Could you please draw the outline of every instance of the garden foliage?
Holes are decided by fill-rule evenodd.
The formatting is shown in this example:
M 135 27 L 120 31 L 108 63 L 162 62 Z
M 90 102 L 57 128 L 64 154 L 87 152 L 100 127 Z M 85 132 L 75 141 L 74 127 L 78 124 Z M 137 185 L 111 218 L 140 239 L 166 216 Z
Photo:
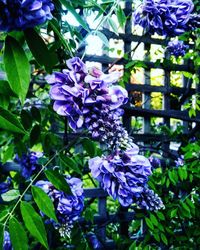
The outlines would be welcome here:
M 147 35 L 160 35 L 169 41 L 165 48 L 171 55 L 169 61 L 192 58 L 196 77 L 187 75 L 197 82 L 198 77 L 200 44 L 199 31 L 200 26 L 199 5 L 191 0 L 147 0 L 135 7 L 133 13 L 124 13 L 123 6 L 127 1 L 91 1 L 39 0 L 0 0 L 0 47 L 2 52 L 0 74 L 0 249 L 72 249 L 106 249 L 103 241 L 96 233 L 97 229 L 93 218 L 97 208 L 97 200 L 85 198 L 84 189 L 100 186 L 108 195 L 109 206 L 108 211 L 117 213 L 121 206 L 135 212 L 134 220 L 129 223 L 129 233 L 126 237 L 119 234 L 117 225 L 108 227 L 108 235 L 115 243 L 116 248 L 145 249 L 150 246 L 154 249 L 164 249 L 184 247 L 183 249 L 194 249 L 200 247 L 200 236 L 198 224 L 199 214 L 199 154 L 200 150 L 199 133 L 195 130 L 187 139 L 183 138 L 178 152 L 173 156 L 169 151 L 167 160 L 162 158 L 163 152 L 157 147 L 157 154 L 150 157 L 151 149 L 147 152 L 139 152 L 139 148 L 124 127 L 122 122 L 123 106 L 129 101 L 127 90 L 116 82 L 125 83 L 130 76 L 135 67 L 147 67 L 143 63 L 126 59 L 125 71 L 123 76 L 118 72 L 105 73 L 96 67 L 88 67 L 84 61 L 83 45 L 89 33 L 98 36 L 107 47 L 109 41 L 100 29 L 105 24 L 109 24 L 114 33 L 125 26 L 126 20 L 132 17 L 134 26 L 141 26 Z M 94 10 L 99 24 L 95 30 L 91 30 L 84 16 Z M 191 116 L 199 111 L 198 95 L 195 106 L 193 101 L 186 104 Z M 80 26 L 70 25 L 61 18 L 70 13 Z M 168 129 L 162 128 L 172 140 L 175 133 L 183 134 L 182 130 L 173 132 Z M 117 17 L 119 27 L 110 19 L 113 14 Z

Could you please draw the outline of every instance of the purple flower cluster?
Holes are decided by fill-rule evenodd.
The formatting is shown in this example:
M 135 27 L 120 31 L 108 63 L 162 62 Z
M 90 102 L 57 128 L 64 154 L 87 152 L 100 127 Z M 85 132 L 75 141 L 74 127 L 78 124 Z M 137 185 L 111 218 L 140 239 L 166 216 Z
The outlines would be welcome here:
M 3 246 L 3 250 L 12 250 L 13 249 L 12 246 L 9 233 L 6 231 L 4 231 L 4 235 Z
M 171 37 L 184 33 L 187 29 L 187 24 L 190 19 L 190 15 L 193 10 L 194 6 L 192 0 L 144 0 L 142 5 L 137 8 L 133 15 L 133 20 L 135 25 L 140 25 L 145 29 L 147 33 L 152 34 L 156 33 L 160 35 L 163 35 Z
M 56 211 L 56 215 L 59 223 L 58 225 L 56 222 L 52 222 L 55 227 L 55 228 L 59 228 L 59 231 L 62 236 L 68 235 L 70 227 L 72 226 L 74 221 L 76 221 L 79 217 L 83 209 L 84 205 L 84 198 L 83 193 L 82 182 L 80 179 L 67 177 L 66 181 L 69 185 L 71 189 L 72 193 L 71 195 L 58 190 L 49 182 L 47 181 L 37 181 L 36 185 L 44 190 L 52 200 L 54 204 Z
M 185 45 L 183 41 L 176 40 L 174 41 L 170 41 L 167 46 L 167 48 L 166 48 L 168 52 L 172 55 L 174 55 L 177 59 L 180 56 L 184 56 L 186 52 L 186 50 L 190 47 L 187 45 Z
M 145 187 L 144 186 L 143 191 L 140 196 L 141 197 L 137 197 L 136 202 L 136 203 L 140 208 L 152 211 L 158 210 L 165 207 L 162 201 L 158 195 L 154 193 L 154 191 Z
M 38 162 L 38 158 L 42 156 L 42 153 L 36 152 L 31 152 L 31 151 L 24 154 L 23 153 L 21 157 L 18 156 L 20 155 L 16 155 L 15 160 L 21 167 L 21 175 L 26 179 L 30 178 L 34 171 L 39 168 Z
M 157 156 L 152 154 L 148 159 L 150 162 L 153 170 L 154 169 L 161 167 L 161 162 L 160 155 Z
M 176 159 L 178 160 L 175 160 L 176 167 L 184 166 L 184 158 L 185 157 L 181 156 Z
M 52 0 L 0 0 L 0 31 L 5 31 L 7 32 L 15 30 L 24 30 L 28 28 L 32 28 L 36 26 L 44 23 L 48 20 L 52 19 L 53 15 L 52 17 L 51 11 L 55 8 L 52 2 Z
M 102 188 L 107 191 L 109 195 L 118 200 L 122 206 L 128 206 L 132 204 L 135 200 L 135 199 L 140 197 L 143 192 L 143 189 L 146 184 L 148 180 L 148 177 L 151 173 L 151 167 L 150 163 L 147 158 L 141 155 L 138 155 L 139 150 L 137 146 L 136 146 L 126 150 L 127 151 L 116 152 L 111 155 L 102 158 L 98 157 L 93 158 L 89 160 L 89 167 L 91 171 L 93 177 L 98 180 L 101 184 Z
M 87 69 L 85 64 L 79 58 L 75 57 L 67 61 L 68 68 L 60 72 L 55 72 L 52 76 L 47 76 L 46 80 L 51 86 L 50 95 L 54 102 L 53 109 L 60 115 L 68 117 L 70 127 L 75 131 L 82 129 L 87 129 L 93 138 L 107 144 L 111 152 L 110 155 L 102 157 L 96 157 L 89 160 L 89 167 L 93 177 L 99 181 L 103 189 L 107 191 L 114 199 L 118 199 L 121 205 L 128 206 L 140 199 L 144 192 L 143 188 L 147 186 L 148 177 L 151 173 L 151 166 L 149 161 L 144 156 L 138 155 L 139 149 L 128 135 L 127 131 L 122 127 L 121 117 L 123 112 L 119 107 L 126 103 L 128 95 L 126 89 L 112 84 L 119 79 L 119 73 L 112 73 L 107 75 L 96 68 Z M 65 195 L 56 195 L 54 199 L 59 199 L 59 203 L 57 207 L 58 212 L 63 214 L 66 209 L 64 205 L 67 203 Z
M 54 102 L 54 110 L 60 115 L 68 117 L 70 127 L 75 131 L 85 128 L 89 130 L 93 138 L 105 141 L 110 144 L 120 144 L 119 139 L 123 138 L 127 140 L 127 133 L 123 128 L 120 118 L 123 112 L 118 108 L 127 102 L 127 92 L 123 87 L 111 85 L 119 79 L 119 73 L 115 72 L 107 75 L 97 69 L 94 68 L 88 71 L 85 65 L 79 58 L 75 57 L 67 61 L 68 70 L 64 70 L 61 72 L 56 72 L 52 75 L 46 78 L 47 82 L 51 84 L 50 95 Z M 115 135 L 115 141 L 112 140 Z
M 187 31 L 190 31 L 195 29 L 200 28 L 200 14 L 192 14 L 191 13 L 190 18 L 187 24 Z

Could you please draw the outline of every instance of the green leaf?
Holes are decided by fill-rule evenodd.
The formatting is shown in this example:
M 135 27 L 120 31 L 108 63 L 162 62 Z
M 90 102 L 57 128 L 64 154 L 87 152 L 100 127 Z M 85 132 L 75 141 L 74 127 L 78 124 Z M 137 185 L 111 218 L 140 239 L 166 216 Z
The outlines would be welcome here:
M 160 237 L 158 233 L 154 233 L 153 235 L 156 241 L 160 242 Z
M 178 174 L 182 182 L 184 179 L 183 172 L 181 167 L 179 167 L 178 170 Z
M 183 209 L 187 212 L 189 213 L 187 214 L 190 214 L 190 210 L 189 206 L 185 203 L 181 202 L 181 205 Z
M 4 228 L 3 224 L 0 224 L 0 249 L 4 250 L 3 249 L 3 245 L 4 237 Z
M 82 142 L 83 147 L 90 157 L 93 157 L 97 155 L 97 143 L 92 141 L 93 140 L 87 139 L 89 138 L 85 138 L 81 140 L 81 144 Z
M 9 190 L 8 192 L 2 194 L 1 196 L 3 201 L 8 202 L 12 201 L 16 199 L 20 196 L 19 190 L 11 189 L 13 190 Z
M 0 109 L 0 128 L 17 133 L 25 133 L 25 131 L 22 125 L 19 121 L 18 118 L 9 111 L 4 109 L 1 106 Z
M 77 163 L 71 158 L 62 154 L 58 155 L 60 156 L 61 165 L 62 163 L 68 170 L 72 170 L 79 174 L 81 174 L 81 172 L 79 168 Z
M 31 128 L 32 124 L 32 118 L 29 112 L 25 110 L 22 110 L 20 115 L 21 117 L 21 121 L 23 125 L 26 130 L 30 128 Z
M 117 9 L 117 12 L 116 13 L 119 24 L 121 28 L 123 28 L 125 24 L 126 20 L 126 18 L 125 14 L 120 5 L 119 5 Z
M 31 112 L 32 116 L 37 122 L 41 123 L 41 117 L 40 110 L 37 108 L 33 106 L 31 109 Z
M 63 36 L 60 32 L 58 23 L 56 19 L 53 19 L 48 22 L 50 23 L 48 23 L 50 28 L 55 32 L 56 36 L 58 36 L 58 37 L 60 41 L 64 47 L 64 48 L 69 49 L 67 50 L 71 53 L 69 54 L 72 55 L 72 51 L 70 46 L 66 39 Z
M 176 217 L 178 209 L 178 208 L 174 209 L 173 209 L 170 214 L 171 219 L 172 218 Z
M 101 32 L 97 30 L 95 30 L 94 33 L 95 34 L 102 40 L 103 44 L 107 47 L 109 47 L 109 41 L 105 35 Z
M 52 201 L 46 193 L 40 188 L 36 186 L 32 186 L 31 188 L 33 197 L 39 209 L 50 218 L 57 222 L 57 218 L 56 218 L 54 206 Z
M 136 62 L 137 61 L 132 60 L 134 61 L 129 62 L 125 65 L 125 69 L 127 69 L 131 67 L 135 66 Z
M 145 221 L 148 227 L 152 230 L 154 230 L 154 226 L 149 218 L 148 219 L 146 216 Z
M 135 240 L 131 245 L 130 244 L 129 250 L 136 250 L 137 249 L 136 242 Z
M 191 209 L 195 209 L 195 206 L 193 202 L 188 198 L 187 197 L 186 202 L 189 206 Z
M 160 235 L 162 240 L 166 246 L 167 244 L 168 246 L 168 241 L 166 237 L 162 232 L 161 235 Z
M 164 221 L 165 219 L 164 215 L 163 214 L 163 213 L 158 211 L 156 214 L 159 219 Z
M 1 80 L 0 81 L 0 94 L 7 96 L 15 96 L 16 98 L 16 94 L 12 91 L 8 82 L 9 81 Z
M 18 221 L 16 218 L 12 217 L 9 221 L 9 230 L 12 246 L 14 250 L 27 250 L 29 248 L 28 245 L 28 239 L 25 231 L 22 225 Z
M 47 178 L 54 186 L 56 188 L 66 193 L 67 194 L 72 194 L 71 190 L 68 183 L 66 181 L 63 175 L 60 174 L 56 171 L 52 170 L 47 170 L 46 169 L 45 174 Z
M 157 226 L 160 231 L 165 232 L 165 230 L 162 224 L 160 223 L 159 222 L 158 226 Z
M 40 66 L 46 66 L 44 67 L 48 70 L 51 70 L 54 65 L 58 62 L 58 58 L 55 52 L 50 51 L 42 38 L 34 29 L 26 29 L 24 32 L 27 43 L 31 51 L 37 62 Z
M 63 4 L 67 9 L 75 18 L 78 23 L 87 31 L 89 32 L 90 30 L 89 31 L 87 24 L 86 25 L 86 21 L 83 20 L 81 16 L 77 13 L 73 6 L 68 2 L 70 1 L 63 0 L 59 0 L 61 4 Z
M 158 221 L 156 217 L 154 216 L 156 215 L 150 214 L 150 219 L 152 223 L 156 226 L 157 226 L 159 222 Z
M 115 22 L 114 23 L 113 19 L 109 18 L 108 20 L 108 24 L 109 24 L 114 33 L 118 35 L 118 29 Z
M 175 186 L 176 182 L 174 178 L 174 175 L 172 171 L 168 171 L 168 175 L 171 182 L 172 182 Z
M 40 125 L 36 124 L 32 129 L 30 135 L 30 140 L 31 146 L 32 146 L 38 142 L 41 132 L 41 130 Z
M 92 222 L 93 224 L 94 220 L 94 215 L 96 212 L 89 207 L 86 207 L 84 215 L 85 220 L 88 221 Z
M 10 97 L 5 95 L 1 95 L 0 93 L 0 106 L 5 109 L 8 109 L 10 102 Z
M 4 60 L 5 68 L 10 87 L 17 95 L 19 98 L 22 104 L 23 104 L 27 94 L 29 88 L 30 78 L 30 66 L 27 58 L 25 53 L 23 49 L 17 41 L 13 38 L 9 36 L 7 36 L 5 42 Z
M 7 161 L 12 159 L 14 154 L 14 145 L 12 144 L 10 144 L 3 154 L 2 161 L 2 162 L 4 165 Z
M 5 209 L 7 210 L 2 210 L 4 211 L 0 212 L 0 223 L 4 222 L 7 217 L 9 214 L 9 210 Z
M 28 229 L 32 236 L 36 238 L 44 247 L 48 248 L 47 237 L 45 229 L 43 222 L 41 218 L 35 211 L 31 204 L 27 203 L 29 202 L 22 201 L 20 205 L 21 212 L 26 228 Z

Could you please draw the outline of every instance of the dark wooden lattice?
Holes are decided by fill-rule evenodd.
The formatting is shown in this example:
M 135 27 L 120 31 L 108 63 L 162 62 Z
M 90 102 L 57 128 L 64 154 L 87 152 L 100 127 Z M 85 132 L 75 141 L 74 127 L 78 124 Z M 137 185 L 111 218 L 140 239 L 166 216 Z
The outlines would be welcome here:
M 130 100 L 134 100 L 136 92 L 139 93 L 139 97 L 143 99 L 143 104 L 139 107 L 130 102 L 124 107 L 125 112 L 123 118 L 123 122 L 130 135 L 134 137 L 136 143 L 142 143 L 141 145 L 156 143 L 161 143 L 164 150 L 168 150 L 170 146 L 169 140 L 166 135 L 152 133 L 151 122 L 151 117 L 160 117 L 167 126 L 170 127 L 172 119 L 177 119 L 181 121 L 184 127 L 185 136 L 186 134 L 191 133 L 190 128 L 194 127 L 194 124 L 200 124 L 200 116 L 198 115 L 194 118 L 189 117 L 188 111 L 182 109 L 182 104 L 195 93 L 200 91 L 195 86 L 191 87 L 192 83 L 190 79 L 182 77 L 181 87 L 172 86 L 170 77 L 172 72 L 182 72 L 184 71 L 193 73 L 193 66 L 190 61 L 186 61 L 182 64 L 168 64 L 162 63 L 158 64 L 150 59 L 151 50 L 153 45 L 166 45 L 168 41 L 157 38 L 153 38 L 147 35 L 140 36 L 132 34 L 132 22 L 130 18 L 128 18 L 125 29 L 125 32 L 117 35 L 106 27 L 101 32 L 109 39 L 123 40 L 124 54 L 128 55 L 128 59 L 116 57 L 110 57 L 106 51 L 103 55 L 89 54 L 85 54 L 84 61 L 91 62 L 97 62 L 101 64 L 104 71 L 112 65 L 124 65 L 132 59 L 131 51 L 133 42 L 138 43 L 143 43 L 145 54 L 143 62 L 146 66 L 144 70 L 144 81 L 142 84 L 137 82 L 127 82 L 126 87 L 129 94 Z M 85 189 L 85 197 L 98 199 L 98 214 L 94 216 L 95 231 L 96 235 L 103 243 L 104 249 L 109 248 L 114 246 L 114 242 L 110 240 L 106 237 L 106 226 L 110 223 L 120 223 L 120 232 L 123 236 L 128 234 L 128 222 L 134 219 L 134 212 L 128 212 L 127 209 L 120 208 L 117 214 L 109 214 L 107 207 L 107 193 L 100 188 L 92 188 L 90 189 Z M 164 84 L 160 86 L 152 85 L 151 78 L 151 69 L 162 69 L 164 73 Z M 151 93 L 161 93 L 163 100 L 163 108 L 158 110 L 159 109 L 151 109 Z M 138 117 L 143 118 L 143 128 L 142 133 L 135 133 L 132 127 L 132 117 Z M 171 94 L 178 95 L 182 101 L 178 107 L 172 105 L 171 100 Z M 125 7 L 124 12 L 130 17 L 132 12 L 132 1 L 125 1 Z M 165 57 L 167 60 L 168 56 L 165 52 Z M 80 223 L 84 223 L 81 217 Z
M 124 65 L 133 59 L 131 53 L 133 42 L 138 43 L 137 47 L 141 42 L 144 46 L 144 58 L 143 63 L 145 64 L 144 73 L 144 80 L 142 84 L 137 82 L 127 82 L 126 87 L 131 101 L 135 99 L 134 93 L 139 93 L 140 98 L 144 101 L 140 108 L 130 102 L 124 107 L 125 112 L 123 118 L 123 122 L 130 135 L 134 137 L 136 143 L 143 143 L 140 145 L 152 144 L 154 143 L 161 144 L 164 153 L 170 149 L 170 141 L 168 136 L 152 132 L 151 121 L 151 117 L 158 117 L 162 118 L 163 123 L 170 128 L 174 119 L 178 120 L 184 127 L 184 132 L 186 136 L 193 131 L 190 129 L 200 122 L 200 116 L 198 115 L 194 118 L 190 117 L 187 110 L 183 110 L 183 105 L 185 101 L 198 91 L 195 86 L 191 87 L 193 82 L 189 79 L 182 75 L 180 86 L 172 86 L 171 81 L 171 72 L 178 72 L 182 73 L 183 71 L 193 73 L 193 67 L 191 61 L 185 61 L 181 64 L 170 63 L 169 65 L 165 59 L 169 59 L 169 56 L 165 51 L 163 55 L 164 61 L 160 63 L 152 62 L 150 56 L 153 45 L 162 46 L 167 44 L 166 40 L 159 38 L 154 38 L 147 35 L 133 35 L 132 30 L 132 22 L 130 17 L 132 12 L 132 1 L 125 1 L 125 7 L 124 11 L 129 18 L 128 18 L 124 32 L 117 35 L 106 27 L 101 32 L 109 39 L 123 40 L 124 54 L 128 55 L 128 59 L 116 57 L 110 57 L 107 52 L 103 53 L 102 55 L 90 54 L 84 54 L 84 61 L 93 62 L 97 62 L 101 64 L 103 70 L 110 68 L 113 65 Z M 114 242 L 106 238 L 106 225 L 110 222 L 116 222 L 120 223 L 120 235 L 128 235 L 128 222 L 134 219 L 134 213 L 129 212 L 124 208 L 120 208 L 118 213 L 114 215 L 107 214 L 106 200 L 107 194 L 100 188 L 95 189 L 86 189 L 85 192 L 86 197 L 98 199 L 98 213 L 95 217 L 94 221 L 97 225 L 96 230 L 96 234 L 103 243 L 105 249 L 114 246 Z M 163 69 L 163 84 L 159 86 L 153 85 L 151 79 L 151 69 Z M 152 109 L 151 104 L 151 93 L 161 93 L 163 104 L 161 109 Z M 143 118 L 143 128 L 142 133 L 135 133 L 132 127 L 132 117 L 138 117 Z M 178 95 L 180 103 L 172 104 L 172 95 Z M 178 141 L 178 137 L 173 140 Z

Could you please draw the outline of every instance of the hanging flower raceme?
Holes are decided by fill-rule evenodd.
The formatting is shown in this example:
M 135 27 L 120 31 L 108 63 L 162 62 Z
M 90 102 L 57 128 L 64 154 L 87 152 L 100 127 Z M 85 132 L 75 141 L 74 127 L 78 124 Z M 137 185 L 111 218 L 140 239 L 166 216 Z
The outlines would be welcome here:
M 128 149 L 124 152 L 116 152 L 111 155 L 102 158 L 98 157 L 93 158 L 89 160 L 89 167 L 91 171 L 93 177 L 99 181 L 102 188 L 108 192 L 108 194 L 114 198 L 119 200 L 120 204 L 124 206 L 128 206 L 132 204 L 135 200 L 135 199 L 140 197 L 143 192 L 143 188 L 146 184 L 148 180 L 148 177 L 151 173 L 151 166 L 147 158 L 141 155 L 138 155 L 139 150 L 136 144 L 134 148 Z
M 190 17 L 189 21 L 187 23 L 187 31 L 196 30 L 194 29 L 200 28 L 200 14 L 191 14 Z
M 117 139 L 123 138 L 127 140 L 127 133 L 123 128 L 120 118 L 123 113 L 119 107 L 127 102 L 127 92 L 123 87 L 111 85 L 119 79 L 119 73 L 115 72 L 107 75 L 93 67 L 88 73 L 88 71 L 85 65 L 79 58 L 75 57 L 67 61 L 68 70 L 64 70 L 61 72 L 56 72 L 52 75 L 46 78 L 47 82 L 51 84 L 50 95 L 54 102 L 54 110 L 60 115 L 68 117 L 70 127 L 75 131 L 85 128 L 89 130 L 93 138 L 101 140 L 111 144 L 116 144 Z M 113 139 L 113 135 L 115 135 L 115 142 Z
M 42 153 L 38 152 L 35 152 L 29 151 L 25 154 L 22 154 L 21 158 L 19 155 L 16 155 L 15 158 L 15 162 L 19 164 L 21 167 L 21 175 L 26 179 L 30 178 L 30 177 L 33 173 L 35 170 L 39 169 L 38 159 L 42 156 Z
M 190 15 L 193 10 L 194 6 L 192 0 L 144 0 L 142 5 L 138 7 L 135 11 L 133 15 L 133 21 L 135 25 L 139 25 L 143 27 L 147 33 L 152 34 L 156 33 L 160 35 L 163 35 L 171 37 L 184 33 L 187 29 L 187 24 L 190 19 Z
M 128 93 L 123 87 L 113 85 L 119 78 L 119 74 L 116 72 L 107 75 L 95 68 L 87 70 L 86 66 L 79 58 L 75 57 L 67 61 L 68 70 L 64 70 L 61 72 L 55 72 L 52 76 L 47 76 L 46 80 L 51 86 L 50 95 L 54 102 L 54 110 L 60 115 L 68 117 L 70 127 L 75 131 L 82 129 L 87 129 L 93 138 L 105 143 L 109 148 L 111 154 L 104 157 L 96 157 L 89 160 L 89 167 L 93 177 L 99 181 L 103 189 L 107 191 L 109 195 L 118 200 L 124 206 L 128 206 L 136 202 L 143 192 L 143 188 L 147 186 L 148 177 L 151 173 L 151 167 L 150 163 L 144 156 L 138 155 L 139 149 L 128 135 L 127 131 L 122 126 L 121 118 L 123 111 L 119 108 L 127 102 Z
M 164 205 L 162 201 L 158 195 L 152 190 L 147 187 L 145 187 L 144 186 L 143 191 L 140 196 L 136 198 L 136 203 L 140 208 L 152 211 L 158 210 L 164 208 Z
M 180 56 L 184 56 L 186 54 L 186 50 L 190 47 L 187 45 L 185 45 L 183 41 L 180 41 L 176 40 L 174 41 L 170 41 L 167 46 L 167 48 L 166 48 L 168 52 L 172 55 L 174 55 L 177 59 Z
M 53 11 L 54 7 L 52 0 L 0 0 L 0 31 L 11 32 L 9 31 L 18 30 L 24 30 L 28 28 L 32 28 L 36 26 L 36 25 L 40 25 L 53 18 L 52 14 L 50 13 Z
M 74 222 L 78 219 L 83 209 L 84 205 L 84 198 L 83 193 L 82 182 L 80 179 L 67 177 L 66 181 L 69 185 L 71 189 L 72 194 L 67 194 L 62 191 L 57 190 L 50 182 L 46 181 L 38 181 L 35 185 L 43 189 L 49 196 L 52 200 L 54 204 L 56 212 L 56 215 L 59 223 L 52 221 L 53 224 L 56 229 L 59 229 L 60 234 L 64 237 L 64 236 L 69 235 Z

